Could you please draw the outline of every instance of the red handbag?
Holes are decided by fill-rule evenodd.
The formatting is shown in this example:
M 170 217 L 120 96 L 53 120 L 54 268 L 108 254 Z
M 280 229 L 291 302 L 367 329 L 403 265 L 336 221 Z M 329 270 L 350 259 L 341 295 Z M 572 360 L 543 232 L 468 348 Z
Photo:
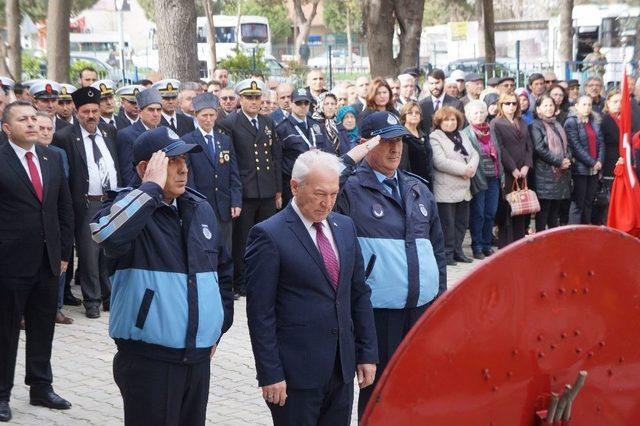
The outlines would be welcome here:
M 526 178 L 523 178 L 523 185 L 521 189 L 517 179 L 514 180 L 512 188 L 512 192 L 508 193 L 505 197 L 511 209 L 511 216 L 528 215 L 536 213 L 540 211 L 540 204 L 536 193 L 528 188 Z

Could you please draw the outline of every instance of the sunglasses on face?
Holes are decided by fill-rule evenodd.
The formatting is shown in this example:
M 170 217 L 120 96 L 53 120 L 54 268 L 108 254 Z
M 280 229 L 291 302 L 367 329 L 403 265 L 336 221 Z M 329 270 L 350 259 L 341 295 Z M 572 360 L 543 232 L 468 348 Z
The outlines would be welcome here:
M 226 101 L 230 101 L 235 100 L 235 97 L 233 96 L 224 96 L 220 97 L 221 100 Z
M 298 106 L 306 106 L 310 104 L 308 101 L 296 101 L 298 102 L 293 102 Z
M 503 105 L 508 106 L 515 106 L 518 104 L 515 102 L 504 102 Z
M 549 84 L 553 84 L 557 82 L 557 80 L 545 80 L 545 83 Z

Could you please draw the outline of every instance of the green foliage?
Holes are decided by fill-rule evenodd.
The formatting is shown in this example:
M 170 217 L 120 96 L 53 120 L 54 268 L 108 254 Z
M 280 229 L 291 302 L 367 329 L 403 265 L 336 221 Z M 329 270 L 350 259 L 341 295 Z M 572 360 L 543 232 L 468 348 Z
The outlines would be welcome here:
M 107 77 L 107 73 L 106 70 L 96 67 L 96 64 L 90 61 L 80 59 L 76 60 L 72 60 L 70 64 L 69 71 L 69 77 L 68 81 L 74 84 L 78 81 L 80 72 L 84 68 L 93 68 L 97 73 L 99 79 L 103 79 Z
M 41 72 L 41 63 L 46 63 L 46 58 L 42 57 L 37 57 L 26 51 L 23 51 L 21 56 L 22 68 L 23 75 L 22 76 L 22 80 L 26 80 L 45 77 Z
M 360 1 L 354 0 L 325 0 L 323 12 L 323 17 L 324 21 L 331 32 L 345 32 L 347 25 L 347 15 L 346 11 L 349 10 L 350 23 L 352 33 L 360 33 L 363 24 L 362 17 L 362 6 Z
M 425 2 L 423 20 L 423 26 L 428 26 L 444 24 L 451 22 L 465 21 L 475 19 L 475 1 L 459 0 L 432 0 L 434 1 Z
M 247 54 L 236 48 L 234 48 L 234 54 L 218 62 L 218 67 L 227 69 L 235 81 L 249 77 L 255 73 L 260 73 L 266 77 L 268 70 L 267 64 L 263 61 L 264 53 L 264 48 L 256 48 L 255 58 L 251 51 Z

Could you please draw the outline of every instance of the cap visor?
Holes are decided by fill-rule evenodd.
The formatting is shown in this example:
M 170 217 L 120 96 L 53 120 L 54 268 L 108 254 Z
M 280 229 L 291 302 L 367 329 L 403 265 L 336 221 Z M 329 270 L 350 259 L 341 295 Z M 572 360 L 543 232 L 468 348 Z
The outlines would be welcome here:
M 193 152 L 197 153 L 202 151 L 202 147 L 197 144 L 188 144 L 184 143 L 166 152 L 167 157 L 173 157 L 182 155 L 188 153 Z
M 382 139 L 392 139 L 406 135 L 410 134 L 404 127 L 399 125 L 396 125 L 389 128 L 384 129 L 379 132 L 373 131 L 371 137 L 378 136 Z

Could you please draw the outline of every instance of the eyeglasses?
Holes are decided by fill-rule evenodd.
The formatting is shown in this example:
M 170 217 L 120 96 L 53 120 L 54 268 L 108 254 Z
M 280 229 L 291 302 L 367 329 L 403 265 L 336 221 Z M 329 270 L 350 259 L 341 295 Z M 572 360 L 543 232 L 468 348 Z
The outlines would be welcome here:
M 307 101 L 298 101 L 294 102 L 297 106 L 305 106 L 311 104 Z
M 236 96 L 223 96 L 219 98 L 223 101 L 229 101 L 237 99 L 234 97 Z
M 503 105 L 508 106 L 515 106 L 518 104 L 515 102 L 504 102 Z
M 549 84 L 553 84 L 557 83 L 557 80 L 545 80 L 545 83 Z

